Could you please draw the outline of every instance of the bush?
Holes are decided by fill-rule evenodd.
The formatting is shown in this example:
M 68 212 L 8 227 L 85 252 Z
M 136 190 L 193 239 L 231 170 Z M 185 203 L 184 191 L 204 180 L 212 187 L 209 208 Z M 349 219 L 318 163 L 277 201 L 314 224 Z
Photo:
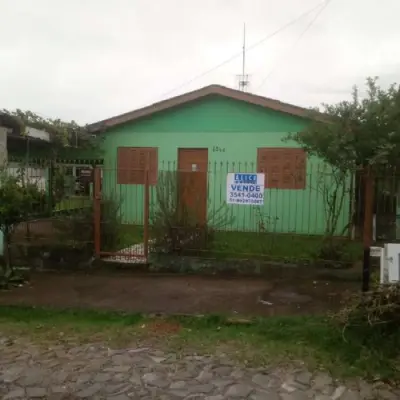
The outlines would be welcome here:
M 89 251 L 93 254 L 94 250 L 94 211 L 93 206 L 71 211 L 70 215 L 60 220 L 56 225 L 60 233 L 60 241 L 66 243 L 71 247 L 85 249 Z M 122 227 L 120 211 L 120 201 L 113 197 L 102 199 L 101 204 L 100 235 L 101 251 L 114 251 L 119 250 L 119 245 L 121 241 L 122 233 Z
M 391 336 L 394 334 L 399 334 L 400 320 L 400 283 L 395 284 L 384 284 L 386 285 L 377 284 L 370 292 L 357 294 L 352 295 L 347 304 L 334 318 L 342 327 L 344 331 L 362 335 L 370 338 L 375 337 L 382 338 Z
M 157 204 L 152 209 L 150 215 L 150 220 L 153 242 L 152 247 L 154 252 L 169 253 L 191 251 L 204 251 L 211 247 L 214 237 L 214 231 L 227 226 L 233 223 L 234 218 L 224 202 L 217 210 L 212 210 L 208 200 L 207 221 L 200 224 L 192 211 L 179 202 L 178 181 L 178 172 L 172 171 L 165 171 L 159 174 L 158 183 L 156 189 Z
M 5 168 L 1 168 L 0 173 L 0 229 L 4 235 L 4 268 L 0 263 L 0 280 L 5 286 L 8 281 L 13 275 L 13 268 L 10 255 L 11 236 L 15 228 L 21 222 L 39 214 L 46 200 L 45 193 L 39 190 L 36 184 L 25 183 L 21 174 L 14 176 Z

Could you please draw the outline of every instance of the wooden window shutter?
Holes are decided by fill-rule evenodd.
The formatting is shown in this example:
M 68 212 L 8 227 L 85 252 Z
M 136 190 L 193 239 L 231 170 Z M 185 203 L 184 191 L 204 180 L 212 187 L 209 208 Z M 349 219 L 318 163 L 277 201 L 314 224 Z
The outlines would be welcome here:
M 305 189 L 306 185 L 306 154 L 303 149 L 281 148 L 259 148 L 257 154 L 257 171 L 260 172 L 265 173 L 265 188 L 284 189 Z
M 130 169 L 129 162 L 129 148 L 123 147 L 119 147 L 117 150 L 117 183 L 120 184 L 128 184 L 129 182 L 129 167 Z
M 118 184 L 136 184 L 141 185 L 145 184 L 145 172 L 148 158 L 149 160 L 149 184 L 154 186 L 157 182 L 158 172 L 158 148 L 126 147 L 120 147 L 117 151 L 117 169 L 118 167 L 117 180 Z

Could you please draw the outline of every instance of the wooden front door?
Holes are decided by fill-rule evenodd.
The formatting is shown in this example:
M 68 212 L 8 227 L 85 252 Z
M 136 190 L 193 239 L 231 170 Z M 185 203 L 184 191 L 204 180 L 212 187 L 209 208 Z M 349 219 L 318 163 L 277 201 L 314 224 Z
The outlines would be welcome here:
M 201 226 L 206 224 L 207 216 L 207 203 L 208 195 L 207 191 L 208 167 L 208 149 L 178 149 L 178 156 L 179 184 L 179 202 L 183 218 L 188 218 L 193 222 Z

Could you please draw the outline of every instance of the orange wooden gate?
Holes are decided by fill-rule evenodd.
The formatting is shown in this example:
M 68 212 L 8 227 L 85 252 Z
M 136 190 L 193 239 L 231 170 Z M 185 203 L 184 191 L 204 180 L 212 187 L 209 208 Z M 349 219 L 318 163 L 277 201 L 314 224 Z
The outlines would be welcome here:
M 93 188 L 93 211 L 94 218 L 93 222 L 94 226 L 94 250 L 96 258 L 101 258 L 106 261 L 110 261 L 126 263 L 147 263 L 149 252 L 149 216 L 150 196 L 149 173 L 149 169 L 146 167 L 145 174 L 144 192 L 143 229 L 143 242 L 138 244 L 133 244 L 126 248 L 104 251 L 102 244 L 102 206 L 103 202 L 102 195 L 102 173 L 106 169 L 99 167 L 95 167 L 94 171 Z M 108 171 L 115 175 L 119 172 L 116 168 L 114 171 Z

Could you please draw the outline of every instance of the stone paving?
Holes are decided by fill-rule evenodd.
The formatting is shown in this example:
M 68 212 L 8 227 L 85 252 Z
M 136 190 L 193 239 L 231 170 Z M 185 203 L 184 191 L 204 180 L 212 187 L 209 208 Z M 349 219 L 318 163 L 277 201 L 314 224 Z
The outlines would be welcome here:
M 1 340 L 0 345 L 0 395 L 4 400 L 23 399 L 49 399 L 53 400 L 96 399 L 130 400 L 130 399 L 189 400 L 203 399 L 208 400 L 242 399 L 255 400 L 347 400 L 376 399 L 393 400 L 400 399 L 400 392 L 381 384 L 372 385 L 362 381 L 343 384 L 332 379 L 329 375 L 320 372 L 313 374 L 303 368 L 297 369 L 267 367 L 254 369 L 241 367 L 231 361 L 227 355 L 221 354 L 217 356 L 182 355 L 167 353 L 150 348 L 111 349 L 101 344 L 83 345 L 72 347 L 65 345 L 56 345 L 43 349 L 31 344 L 17 344 Z

